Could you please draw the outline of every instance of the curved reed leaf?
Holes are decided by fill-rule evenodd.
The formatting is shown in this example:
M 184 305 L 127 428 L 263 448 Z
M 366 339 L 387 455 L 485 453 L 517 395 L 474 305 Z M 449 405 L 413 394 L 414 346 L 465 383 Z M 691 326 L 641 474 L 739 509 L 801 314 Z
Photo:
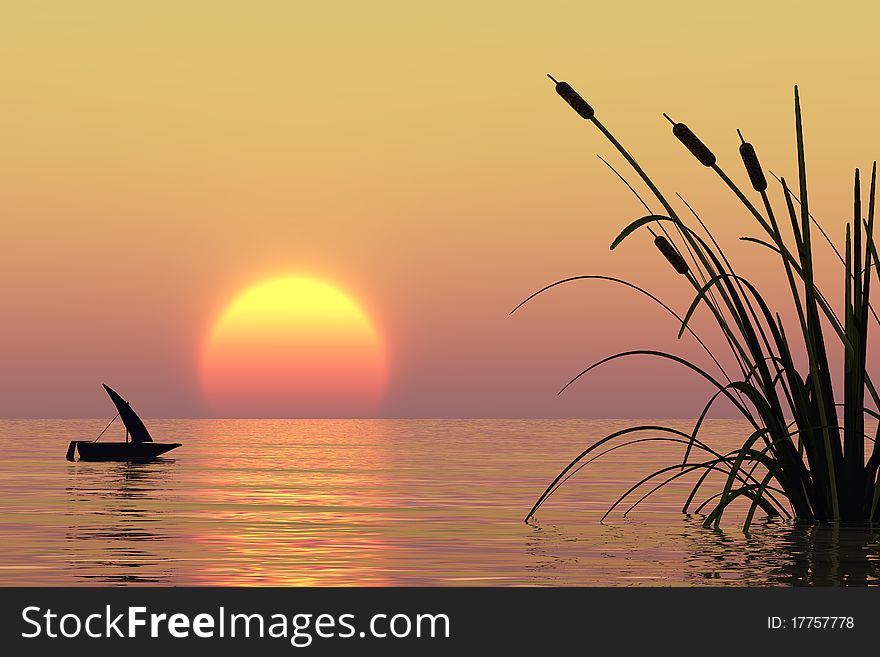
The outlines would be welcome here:
M 650 425 L 644 425 L 645 426 L 630 427 L 613 433 L 593 443 L 568 464 L 545 490 L 534 505 L 527 515 L 526 520 L 534 516 L 534 514 L 552 492 L 558 481 L 564 477 L 567 472 L 577 465 L 579 461 L 602 445 L 617 437 L 641 431 L 655 431 L 675 433 L 675 431 L 662 426 Z
M 544 287 L 530 295 L 509 312 L 510 316 L 527 303 L 544 292 L 563 284 L 579 280 L 603 280 L 620 284 L 635 290 L 644 295 L 662 307 L 677 320 L 681 322 L 682 318 L 670 307 L 657 297 L 644 289 L 623 279 L 608 276 L 594 275 L 579 275 L 559 280 Z M 718 368 L 726 379 L 730 382 L 730 378 L 723 367 L 708 347 L 695 331 L 688 328 L 688 332 L 692 335 Z
M 651 356 L 668 359 L 683 365 L 700 375 L 720 391 L 746 416 L 748 416 L 748 412 L 732 394 L 721 384 L 702 369 L 682 358 L 665 352 L 650 350 L 634 350 L 618 353 L 600 360 L 582 371 L 565 385 L 557 394 L 562 394 L 565 390 L 582 377 L 594 369 L 608 362 L 625 357 L 642 355 Z
M 708 528 L 714 524 L 716 530 L 718 529 L 721 517 L 725 509 L 740 496 L 746 496 L 753 500 L 758 499 L 755 491 L 759 488 L 759 484 L 751 484 L 738 488 L 733 491 L 720 502 L 706 518 L 703 523 L 704 528 Z
M 817 227 L 827 243 L 831 248 L 842 265 L 845 264 L 843 255 L 840 252 L 819 222 L 810 213 L 809 217 L 813 224 Z M 793 202 L 799 205 L 800 202 L 796 195 L 791 194 L 791 198 Z M 771 175 L 782 185 L 782 179 L 771 171 Z
M 743 526 L 743 532 L 747 533 L 753 519 L 756 510 L 764 493 L 768 488 L 769 483 L 775 475 L 775 470 L 772 469 L 768 471 L 755 493 L 745 519 Z M 720 522 L 720 515 L 717 521 Z
M 671 465 L 660 469 L 644 477 L 632 486 L 611 505 L 601 518 L 600 522 L 602 522 L 633 492 L 652 479 L 666 473 L 679 468 L 679 465 Z M 718 464 L 724 459 L 715 459 L 704 462 L 690 465 L 683 471 L 678 472 L 670 481 L 681 477 L 701 468 L 707 468 L 711 470 L 720 470 Z M 758 487 L 757 483 L 750 486 Z M 745 485 L 744 488 L 748 487 L 750 485 Z
M 690 441 L 686 441 L 682 438 L 660 437 L 652 437 L 628 441 L 605 450 L 585 461 L 581 463 L 575 468 L 567 473 L 565 477 L 558 481 L 544 500 L 545 501 L 569 479 L 576 474 L 587 465 L 600 458 L 612 452 L 625 447 L 640 443 L 649 442 L 671 442 L 683 444 L 690 444 Z M 732 456 L 735 452 L 722 455 L 707 446 L 699 441 L 696 441 L 696 447 L 716 457 L 726 463 L 730 461 Z M 754 479 L 750 471 L 744 476 L 738 473 L 736 477 L 744 483 Z M 668 427 L 668 431 L 684 435 L 683 433 Z M 773 502 L 779 504 L 774 498 Z M 780 504 L 780 509 L 784 511 Z
M 750 454 L 752 445 L 760 438 L 765 437 L 768 432 L 766 429 L 760 431 L 754 432 L 745 442 L 738 452 L 721 494 L 719 504 L 722 508 L 726 506 L 725 502 L 730 496 L 732 486 L 737 474 L 740 469 L 745 458 Z M 716 521 L 716 529 L 720 520 L 720 513 Z M 768 471 L 774 468 L 768 467 Z
M 625 447 L 644 442 L 674 442 L 683 444 L 688 442 L 681 438 L 657 437 L 652 437 L 628 441 L 605 450 L 578 465 L 567 473 L 565 477 L 558 481 L 549 493 L 544 500 L 545 501 L 557 491 L 566 481 L 579 472 L 586 466 L 609 453 Z M 720 457 L 721 456 L 701 443 L 696 446 L 710 454 Z
M 642 197 L 616 168 L 600 155 L 597 154 L 597 157 L 614 173 L 632 193 L 638 200 L 648 213 L 652 213 L 651 209 Z
M 669 477 L 659 484 L 655 486 L 633 503 L 624 511 L 623 516 L 625 517 L 647 499 L 652 495 L 673 481 L 690 472 L 679 472 Z M 756 506 L 760 506 L 768 516 L 778 516 L 783 515 L 783 509 L 778 509 L 772 504 L 763 499 L 756 501 Z M 710 498 L 699 507 L 696 511 L 697 514 L 711 500 L 721 496 L 722 493 L 717 493 Z M 784 495 L 784 490 L 765 487 L 764 490 L 774 490 Z M 703 475 L 711 474 L 712 470 L 706 469 Z M 760 483 L 756 482 L 758 486 L 758 490 L 760 490 Z M 786 517 L 791 517 L 786 513 Z
M 621 231 L 611 244 L 610 249 L 613 250 L 624 240 L 635 231 L 649 223 L 667 221 L 678 223 L 678 221 L 667 216 L 659 215 L 648 215 L 632 222 Z

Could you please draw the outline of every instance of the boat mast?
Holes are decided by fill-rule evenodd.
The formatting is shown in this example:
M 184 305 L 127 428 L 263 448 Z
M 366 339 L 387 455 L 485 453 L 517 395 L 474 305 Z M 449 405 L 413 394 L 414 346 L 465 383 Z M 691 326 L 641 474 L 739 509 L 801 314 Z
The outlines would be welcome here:
M 114 417 L 102 431 L 92 442 L 97 442 L 104 434 L 110 427 L 113 423 L 119 416 L 118 412 Z

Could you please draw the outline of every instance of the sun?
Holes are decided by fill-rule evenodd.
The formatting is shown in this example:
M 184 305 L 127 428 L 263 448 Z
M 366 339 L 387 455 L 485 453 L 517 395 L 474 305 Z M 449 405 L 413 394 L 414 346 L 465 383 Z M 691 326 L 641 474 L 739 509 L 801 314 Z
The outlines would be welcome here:
M 381 402 L 387 382 L 387 367 L 385 351 L 375 326 L 363 309 L 349 296 L 333 285 L 308 277 L 281 277 L 262 282 L 250 288 L 229 304 L 214 325 L 204 344 L 200 374 L 203 393 L 212 413 L 228 417 L 365 417 L 375 413 Z

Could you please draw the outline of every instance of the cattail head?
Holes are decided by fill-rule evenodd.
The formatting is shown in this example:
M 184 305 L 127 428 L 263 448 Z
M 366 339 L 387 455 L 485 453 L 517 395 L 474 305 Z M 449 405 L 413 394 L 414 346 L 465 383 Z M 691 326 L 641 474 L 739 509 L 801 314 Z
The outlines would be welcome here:
M 548 77 L 556 84 L 555 88 L 558 94 L 584 119 L 591 119 L 595 113 L 593 109 L 567 82 L 561 81 L 556 81 L 553 77 L 548 74 Z
M 697 159 L 700 163 L 707 167 L 713 166 L 716 161 L 716 157 L 709 149 L 685 124 L 674 122 L 667 114 L 662 115 L 673 124 L 673 133 Z
M 688 273 L 689 269 L 688 265 L 680 254 L 664 236 L 659 235 L 654 239 L 654 244 L 678 273 L 683 275 Z
M 744 165 L 754 189 L 759 192 L 764 192 L 767 188 L 767 181 L 761 167 L 754 148 L 752 144 L 744 141 L 742 134 L 738 132 L 742 141 L 739 149 Z

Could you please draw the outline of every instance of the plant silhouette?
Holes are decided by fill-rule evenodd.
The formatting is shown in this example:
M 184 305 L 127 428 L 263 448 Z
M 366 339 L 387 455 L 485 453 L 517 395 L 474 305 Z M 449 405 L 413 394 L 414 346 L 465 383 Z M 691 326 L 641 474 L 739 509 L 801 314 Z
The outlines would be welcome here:
M 847 224 L 845 249 L 842 255 L 810 213 L 800 99 L 797 87 L 793 90 L 798 170 L 797 193 L 781 178 L 776 178 L 786 207 L 778 215 L 790 220 L 792 237 L 785 239 L 767 191 L 768 184 L 754 147 L 741 136 L 739 152 L 753 191 L 747 195 L 720 167 L 713 152 L 685 125 L 669 118 L 673 134 L 703 166 L 711 170 L 734 195 L 765 234 L 740 238 L 778 255 L 797 316 L 797 329 L 789 329 L 750 281 L 738 274 L 704 222 L 680 196 L 697 225 L 688 225 L 630 153 L 596 117 L 595 111 L 569 84 L 550 77 L 558 93 L 582 118 L 592 123 L 619 152 L 662 209 L 655 213 L 627 180 L 606 162 L 642 203 L 648 213 L 625 227 L 611 245 L 611 250 L 641 229 L 649 230 L 660 253 L 695 292 L 693 301 L 683 316 L 640 287 L 626 281 L 602 276 L 580 276 L 558 281 L 531 295 L 511 312 L 550 288 L 578 279 L 603 279 L 632 287 L 659 303 L 680 322 L 679 338 L 688 330 L 711 358 L 720 373 L 714 375 L 682 357 L 663 351 L 637 350 L 611 355 L 583 370 L 559 392 L 602 364 L 628 357 L 653 357 L 673 361 L 707 380 L 714 390 L 690 433 L 663 426 L 633 426 L 595 441 L 562 470 L 539 498 L 527 517 L 527 521 L 566 480 L 594 459 L 607 453 L 613 441 L 624 440 L 620 447 L 644 441 L 676 442 L 683 446 L 683 458 L 634 483 L 603 516 L 628 503 L 627 512 L 667 484 L 689 475 L 697 479 L 682 508 L 685 513 L 696 503 L 712 473 L 721 473 L 723 486 L 699 504 L 698 510 L 707 509 L 704 525 L 718 527 L 726 509 L 738 498 L 749 502 L 742 530 L 747 531 L 758 508 L 770 516 L 782 515 L 804 521 L 869 523 L 880 519 L 880 441 L 866 436 L 866 419 L 879 416 L 867 406 L 880 407 L 880 397 L 866 370 L 868 325 L 871 317 L 880 324 L 870 304 L 872 271 L 880 267 L 873 235 L 876 191 L 876 162 L 872 168 L 866 214 L 863 210 L 860 172 L 855 169 L 852 220 Z M 738 449 L 721 454 L 700 439 L 700 430 L 714 403 L 726 398 L 748 422 L 752 431 Z M 845 293 L 842 318 L 836 314 L 814 278 L 812 228 L 818 228 L 845 267 Z M 736 364 L 736 373 L 728 372 L 688 324 L 699 307 L 708 309 Z M 842 386 L 833 385 L 827 346 L 837 340 L 844 353 Z M 794 360 L 795 339 L 806 355 L 807 364 L 799 367 Z

